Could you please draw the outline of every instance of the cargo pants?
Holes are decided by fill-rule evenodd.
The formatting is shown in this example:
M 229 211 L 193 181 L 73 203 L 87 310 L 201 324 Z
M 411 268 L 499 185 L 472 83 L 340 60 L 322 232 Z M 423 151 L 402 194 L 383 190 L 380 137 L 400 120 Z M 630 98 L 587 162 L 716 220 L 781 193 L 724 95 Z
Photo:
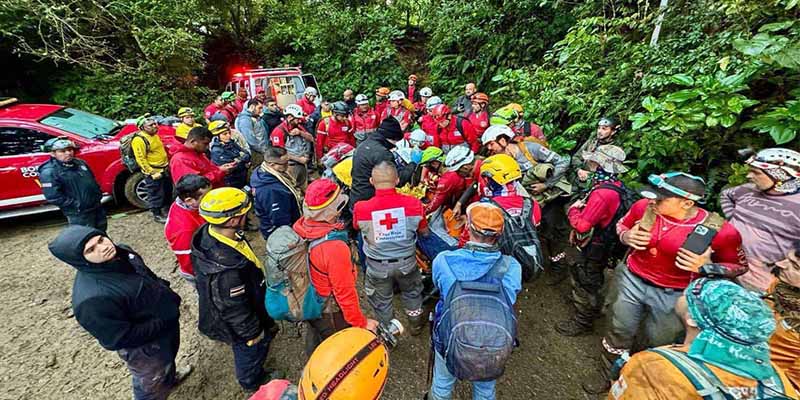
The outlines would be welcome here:
M 399 287 L 406 315 L 410 318 L 419 318 L 422 313 L 422 296 L 423 286 L 421 273 L 416 265 L 416 258 L 412 255 L 406 258 L 380 261 L 369 258 L 366 259 L 367 269 L 366 267 L 365 290 L 368 301 L 374 310 L 378 320 L 382 324 L 387 325 L 394 317 L 392 302 L 395 284 Z

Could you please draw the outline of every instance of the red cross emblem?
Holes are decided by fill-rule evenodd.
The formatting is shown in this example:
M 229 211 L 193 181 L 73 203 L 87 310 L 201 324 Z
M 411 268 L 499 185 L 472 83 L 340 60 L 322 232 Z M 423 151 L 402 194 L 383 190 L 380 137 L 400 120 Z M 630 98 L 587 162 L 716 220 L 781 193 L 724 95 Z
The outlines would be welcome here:
M 396 218 L 393 218 L 391 213 L 386 213 L 385 215 L 385 219 L 379 221 L 379 224 L 386 226 L 386 230 L 391 230 L 394 224 L 398 223 L 400 221 Z

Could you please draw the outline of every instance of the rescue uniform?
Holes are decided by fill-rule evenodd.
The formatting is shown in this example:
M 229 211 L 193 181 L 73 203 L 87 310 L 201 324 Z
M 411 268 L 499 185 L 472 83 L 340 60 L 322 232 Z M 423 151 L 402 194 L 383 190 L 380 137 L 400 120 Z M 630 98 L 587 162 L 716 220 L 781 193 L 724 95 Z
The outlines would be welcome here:
M 369 108 L 365 113 L 356 108 L 351 115 L 351 123 L 354 131 L 354 135 L 357 145 L 364 141 L 367 137 L 375 132 L 379 124 L 378 117 L 373 109 Z
M 511 129 L 515 134 L 515 140 L 522 141 L 526 137 L 532 137 L 540 140 L 546 142 L 546 138 L 541 127 L 536 124 L 527 121 L 521 120 L 511 125 Z
M 415 250 L 418 230 L 426 229 L 427 225 L 421 202 L 416 198 L 400 194 L 394 188 L 376 190 L 373 198 L 355 203 L 353 214 L 353 224 L 355 229 L 360 230 L 363 240 L 363 250 L 366 256 L 366 266 L 365 293 L 380 322 L 387 325 L 393 317 L 392 303 L 394 284 L 399 286 L 406 314 L 412 322 L 422 317 L 422 294 L 423 287 L 420 272 L 416 265 Z
M 39 167 L 39 180 L 43 194 L 48 202 L 58 206 L 67 219 L 69 225 L 82 225 L 98 229 L 105 232 L 107 228 L 107 221 L 106 212 L 101 203 L 102 191 L 88 165 L 82 160 L 75 158 L 66 164 L 52 157 Z
M 180 142 L 184 142 L 188 136 L 188 132 L 193 128 L 203 126 L 195 122 L 192 126 L 188 125 L 182 122 L 178 124 L 175 130 L 175 136 Z
M 484 110 L 479 113 L 470 112 L 465 116 L 470 122 L 476 132 L 476 137 L 480 138 L 484 132 L 489 126 L 489 116 L 488 111 Z
M 389 104 L 388 99 L 383 98 L 385 99 L 384 100 L 376 103 L 373 109 L 375 113 L 379 117 L 383 115 L 386 108 L 388 108 Z M 380 124 L 380 121 L 377 122 Z M 378 119 L 382 120 L 381 118 Z
M 171 205 L 164 231 L 165 236 L 171 249 L 175 255 L 179 268 L 180 275 L 188 282 L 194 286 L 195 282 L 195 277 L 191 259 L 191 243 L 193 234 L 206 222 L 199 214 L 199 210 L 189 208 L 180 198 L 176 198 L 175 202 Z
M 389 117 L 394 117 L 401 125 L 404 131 L 408 130 L 410 128 L 412 119 L 412 113 L 401 105 L 396 108 L 392 108 L 391 106 L 385 108 L 385 109 L 380 116 L 380 121 Z
M 305 95 L 303 96 L 302 96 L 300 100 L 298 100 L 296 104 L 300 106 L 306 116 L 310 116 L 311 114 L 315 112 L 317 105 L 312 102 L 311 102 L 307 99 Z
M 437 124 L 437 134 L 442 145 L 442 150 L 446 153 L 455 146 L 460 145 L 465 145 L 471 148 L 476 154 L 480 147 L 479 139 L 473 126 L 467 119 L 453 114 L 450 118 L 450 122 L 446 127 L 442 127 Z
M 344 122 L 337 121 L 334 116 L 321 120 L 317 127 L 316 137 L 316 144 L 315 148 L 317 160 L 320 160 L 325 153 L 339 143 L 346 143 L 355 147 L 356 143 L 353 126 L 350 120 L 346 118 Z
M 203 176 L 210 180 L 213 188 L 221 187 L 225 185 L 225 180 L 226 172 L 212 163 L 204 153 L 200 153 L 191 148 L 184 146 L 177 146 L 173 155 L 169 166 L 173 184 L 177 184 L 178 180 L 182 177 L 189 174 L 195 174 Z
M 172 187 L 172 182 L 169 177 L 168 165 L 169 161 L 166 150 L 158 134 L 151 135 L 143 131 L 139 131 L 131 141 L 131 147 L 133 151 L 135 159 L 141 171 L 145 176 L 144 182 L 148 197 L 147 196 L 148 208 L 152 211 L 161 215 L 160 211 L 167 203 L 171 197 Z M 161 174 L 160 179 L 154 179 L 152 175 Z
M 284 148 L 291 155 L 299 157 L 311 157 L 312 144 L 301 135 L 291 135 L 290 131 L 295 129 L 289 125 L 287 121 L 284 121 L 273 130 L 270 136 L 270 140 L 272 146 Z M 308 177 L 307 165 L 289 159 L 289 164 L 288 173 L 292 178 L 299 189 L 304 189 L 307 183 Z M 307 130 L 301 125 L 297 125 L 296 129 Z

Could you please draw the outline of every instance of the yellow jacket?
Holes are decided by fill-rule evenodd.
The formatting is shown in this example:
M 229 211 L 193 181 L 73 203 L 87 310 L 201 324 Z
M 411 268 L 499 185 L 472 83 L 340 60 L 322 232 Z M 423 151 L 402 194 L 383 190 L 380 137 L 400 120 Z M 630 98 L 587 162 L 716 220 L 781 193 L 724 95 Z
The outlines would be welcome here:
M 702 400 L 690 380 L 668 360 L 662 356 L 653 352 L 643 351 L 632 356 L 622 369 L 620 377 L 613 385 L 608 394 L 608 400 Z M 705 365 L 716 375 L 721 382 L 738 394 L 740 399 L 755 399 L 757 391 L 757 381 L 730 373 L 713 365 L 706 363 Z M 785 394 L 792 399 L 797 399 L 797 393 L 783 372 L 777 366 L 773 365 L 781 378 L 784 388 Z M 688 346 L 676 345 L 674 346 L 664 346 L 678 351 L 687 352 Z
M 189 131 L 193 128 L 203 126 L 195 122 L 193 126 L 190 126 L 180 122 L 176 128 L 176 131 L 175 136 L 182 139 L 186 139 Z
M 143 131 L 140 131 L 140 134 L 133 138 L 131 145 L 136 161 L 144 174 L 152 176 L 157 173 L 162 173 L 168 165 L 168 156 L 164 146 L 158 134 L 150 135 Z M 144 140 L 148 140 L 146 144 Z

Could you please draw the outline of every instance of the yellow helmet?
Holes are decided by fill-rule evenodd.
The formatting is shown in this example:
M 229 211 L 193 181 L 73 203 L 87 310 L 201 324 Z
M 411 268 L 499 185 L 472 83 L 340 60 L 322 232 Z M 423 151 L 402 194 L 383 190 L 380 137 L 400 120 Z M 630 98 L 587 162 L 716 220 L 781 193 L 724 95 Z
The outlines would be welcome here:
M 177 115 L 180 119 L 181 118 L 188 116 L 193 116 L 195 115 L 191 107 L 181 107 L 178 111 Z
M 363 328 L 348 328 L 334 334 L 320 344 L 309 359 L 303 371 L 298 387 L 298 400 L 314 400 L 322 398 L 333 400 L 356 399 L 376 399 L 381 397 L 388 374 L 389 364 L 388 351 L 376 335 Z
M 499 184 L 503 185 L 518 179 L 522 177 L 520 166 L 512 157 L 506 154 L 496 154 L 485 159 L 480 168 L 481 176 L 489 177 L 490 178 Z
M 221 120 L 217 120 L 209 123 L 208 128 L 214 136 L 224 133 L 230 130 L 230 125 L 227 121 Z
M 209 223 L 213 225 L 220 225 L 226 223 L 229 219 L 246 214 L 252 208 L 250 197 L 244 190 L 230 187 L 222 187 L 210 191 L 203 196 L 199 209 L 200 215 Z
M 337 164 L 331 169 L 335 177 L 341 182 L 348 187 L 351 187 L 352 183 L 352 174 L 351 176 L 353 161 L 352 157 L 348 157 Z

